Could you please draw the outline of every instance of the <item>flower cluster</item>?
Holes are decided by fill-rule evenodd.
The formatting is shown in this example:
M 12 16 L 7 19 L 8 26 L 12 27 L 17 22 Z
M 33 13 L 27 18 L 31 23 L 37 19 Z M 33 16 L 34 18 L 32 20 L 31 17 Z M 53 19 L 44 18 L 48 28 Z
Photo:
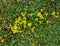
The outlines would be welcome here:
M 59 12 L 57 12 L 53 11 L 52 13 L 53 17 L 57 19 L 59 16 Z
M 49 13 L 48 12 L 44 12 L 43 14 L 40 12 L 39 12 L 35 15 L 32 14 L 34 13 L 27 14 L 27 12 L 21 12 L 20 16 L 17 18 L 15 20 L 13 25 L 10 25 L 12 32 L 15 33 L 19 32 L 22 33 L 25 29 L 30 30 L 32 31 L 30 32 L 34 32 L 34 31 L 37 26 L 38 25 L 45 24 L 43 23 L 48 24 L 49 24 L 49 20 L 48 19 Z M 54 11 L 51 13 L 52 15 L 53 16 L 56 18 L 58 18 L 59 12 L 54 12 Z

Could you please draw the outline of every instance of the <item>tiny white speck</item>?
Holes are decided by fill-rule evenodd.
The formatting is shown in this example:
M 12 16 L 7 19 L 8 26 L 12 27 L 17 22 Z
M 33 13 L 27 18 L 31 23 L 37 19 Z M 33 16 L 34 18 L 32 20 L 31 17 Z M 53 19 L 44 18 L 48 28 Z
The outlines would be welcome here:
M 41 9 L 41 12 L 43 12 L 43 9 Z

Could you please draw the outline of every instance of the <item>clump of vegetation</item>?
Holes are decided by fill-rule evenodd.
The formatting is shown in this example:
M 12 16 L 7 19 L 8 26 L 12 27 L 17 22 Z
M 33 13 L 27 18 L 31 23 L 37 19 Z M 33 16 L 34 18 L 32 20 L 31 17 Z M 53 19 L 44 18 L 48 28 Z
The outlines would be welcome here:
M 58 46 L 60 42 L 60 36 L 59 38 L 60 34 L 59 32 L 60 30 L 60 25 L 59 27 L 60 23 L 60 11 L 59 10 L 60 6 L 59 2 L 60 2 L 59 0 L 22 0 L 24 1 L 20 0 L 0 0 L 0 46 L 46 46 L 53 45 L 53 46 L 57 45 Z

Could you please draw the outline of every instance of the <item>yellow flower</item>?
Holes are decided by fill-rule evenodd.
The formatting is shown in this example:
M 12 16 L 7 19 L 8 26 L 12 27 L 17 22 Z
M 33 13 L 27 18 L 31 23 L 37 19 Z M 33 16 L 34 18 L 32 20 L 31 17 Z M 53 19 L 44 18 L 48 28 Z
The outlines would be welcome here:
M 38 21 L 38 18 L 35 18 L 35 21 Z
M 56 19 L 60 16 L 56 15 L 58 16 L 54 15 L 54 16 Z
M 39 21 L 40 24 L 44 23 L 42 22 L 44 21 Z
M 17 24 L 19 21 L 16 20 L 15 23 Z
M 55 15 L 55 11 L 54 12 L 53 10 L 52 15 Z
M 18 28 L 16 24 L 14 25 L 14 29 L 17 29 Z
M 6 41 L 3 39 L 1 39 L 1 42 L 4 43 Z
M 21 17 L 19 17 L 15 19 L 15 22 L 16 24 L 19 23 L 20 19 L 21 21 Z
M 21 12 L 21 14 L 23 17 L 26 16 L 27 12 Z
M 38 12 L 37 14 L 38 18 L 41 14 L 41 12 Z
M 16 24 L 13 26 L 11 24 L 11 29 L 13 33 L 14 34 L 18 32 L 18 28 Z
M 32 13 L 29 14 L 32 18 L 33 14 Z
M 31 46 L 35 46 L 33 42 Z
M 43 14 L 42 16 L 41 12 L 38 12 L 37 15 L 40 19 L 44 19 Z
M 31 31 L 34 32 L 35 27 L 32 27 Z
M 26 24 L 23 24 L 24 28 L 26 28 Z
M 22 20 L 22 23 L 25 24 L 26 24 L 26 20 Z
M 24 20 L 26 20 L 26 17 L 23 17 Z
M 28 23 L 28 27 L 31 27 L 32 25 L 32 23 Z
M 17 25 L 21 24 L 19 25 L 26 24 L 26 20 L 23 20 L 19 17 L 15 19 L 15 21 L 14 25 L 11 25 L 10 23 L 11 30 L 13 33 L 14 34 L 18 32 L 23 32 L 21 31 L 19 31 L 19 30 Z M 24 26 L 25 28 L 25 25 Z
M 20 25 L 24 24 L 22 23 L 24 22 L 19 22 Z
M 13 30 L 15 29 L 12 30 L 14 35 L 16 33 L 19 31 L 17 29 Z

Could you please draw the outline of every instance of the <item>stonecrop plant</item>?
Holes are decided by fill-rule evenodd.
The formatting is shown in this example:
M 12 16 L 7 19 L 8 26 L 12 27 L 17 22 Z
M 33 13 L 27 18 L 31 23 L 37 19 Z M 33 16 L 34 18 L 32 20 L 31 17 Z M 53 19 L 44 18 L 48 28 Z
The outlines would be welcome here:
M 0 0 L 0 46 L 51 46 L 49 45 L 54 46 L 59 46 L 60 44 L 60 0 Z

